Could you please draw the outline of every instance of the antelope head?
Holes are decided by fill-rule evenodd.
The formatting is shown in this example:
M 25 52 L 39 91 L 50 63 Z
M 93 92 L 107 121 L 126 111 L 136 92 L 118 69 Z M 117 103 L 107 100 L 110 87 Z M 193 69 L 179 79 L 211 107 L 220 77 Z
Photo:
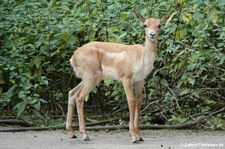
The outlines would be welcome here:
M 158 39 L 159 32 L 160 30 L 161 24 L 165 23 L 171 16 L 172 14 L 172 12 L 170 11 L 164 16 L 160 19 L 152 18 L 145 18 L 138 12 L 136 11 L 134 12 L 138 19 L 142 22 L 143 22 L 143 27 L 144 25 L 146 39 L 148 39 L 148 40 L 153 42 L 154 41 L 157 39 Z

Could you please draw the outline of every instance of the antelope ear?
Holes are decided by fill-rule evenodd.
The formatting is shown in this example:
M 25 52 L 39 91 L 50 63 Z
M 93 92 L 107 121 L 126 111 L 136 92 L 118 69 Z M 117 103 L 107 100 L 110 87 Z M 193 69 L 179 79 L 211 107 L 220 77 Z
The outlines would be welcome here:
M 173 15 L 172 11 L 168 11 L 170 12 L 166 12 L 168 13 L 160 19 L 160 22 L 163 23 L 168 22 L 166 21 L 170 19 L 171 16 L 172 18 L 172 13 Z
M 138 19 L 144 23 L 145 22 L 145 18 L 137 11 L 134 11 L 134 13 Z

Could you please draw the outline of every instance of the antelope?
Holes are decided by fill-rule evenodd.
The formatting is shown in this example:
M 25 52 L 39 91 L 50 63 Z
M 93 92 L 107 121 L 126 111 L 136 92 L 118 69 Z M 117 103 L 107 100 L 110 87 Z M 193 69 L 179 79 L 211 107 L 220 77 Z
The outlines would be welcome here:
M 83 111 L 84 101 L 85 97 L 89 94 L 93 87 L 99 84 L 103 80 L 107 79 L 114 80 L 118 80 L 122 82 L 125 91 L 128 104 L 129 112 L 129 132 L 132 138 L 132 143 L 138 143 L 138 141 L 144 141 L 140 134 L 139 125 L 140 111 L 143 99 L 143 87 L 145 78 L 147 77 L 153 68 L 153 64 L 156 58 L 157 45 L 159 32 L 161 24 L 166 22 L 170 18 L 172 13 L 170 11 L 164 16 L 160 19 L 152 18 L 144 18 L 139 12 L 135 11 L 134 13 L 144 25 L 145 37 L 145 45 L 143 46 L 139 44 L 131 45 L 126 45 L 114 43 L 104 42 L 90 42 L 77 49 L 72 56 L 70 60 L 71 65 L 75 72 L 77 77 L 81 78 L 81 82 L 75 87 L 69 91 L 68 108 L 67 120 L 66 124 L 66 128 L 71 134 L 72 138 L 77 138 L 74 133 L 73 124 L 73 117 L 75 104 L 76 104 L 79 124 L 79 129 L 83 137 L 83 141 L 91 141 L 86 131 L 86 129 Z

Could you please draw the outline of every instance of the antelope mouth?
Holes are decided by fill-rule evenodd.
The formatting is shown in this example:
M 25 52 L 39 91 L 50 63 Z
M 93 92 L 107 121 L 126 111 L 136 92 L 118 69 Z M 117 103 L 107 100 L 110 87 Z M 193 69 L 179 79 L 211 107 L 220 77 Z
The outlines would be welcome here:
M 154 36 L 148 36 L 148 40 L 153 41 L 157 38 Z

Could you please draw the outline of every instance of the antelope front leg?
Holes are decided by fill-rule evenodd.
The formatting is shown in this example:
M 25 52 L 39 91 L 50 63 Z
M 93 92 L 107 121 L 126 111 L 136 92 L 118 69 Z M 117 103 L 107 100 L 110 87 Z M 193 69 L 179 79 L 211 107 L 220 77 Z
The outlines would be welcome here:
M 140 141 L 144 141 L 140 134 L 139 125 L 139 121 L 141 113 L 142 112 L 140 112 L 143 99 L 143 81 L 139 81 L 141 82 L 138 82 L 134 84 L 135 92 L 136 101 L 135 114 L 134 124 L 135 126 L 135 132 L 137 136 L 137 140 Z
M 132 142 L 135 143 L 137 143 L 137 139 L 135 134 L 134 123 L 135 106 L 135 100 L 133 92 L 131 79 L 125 79 L 127 80 L 123 80 L 123 84 L 127 99 L 129 110 L 130 118 L 129 127 L 129 131 L 132 138 Z

